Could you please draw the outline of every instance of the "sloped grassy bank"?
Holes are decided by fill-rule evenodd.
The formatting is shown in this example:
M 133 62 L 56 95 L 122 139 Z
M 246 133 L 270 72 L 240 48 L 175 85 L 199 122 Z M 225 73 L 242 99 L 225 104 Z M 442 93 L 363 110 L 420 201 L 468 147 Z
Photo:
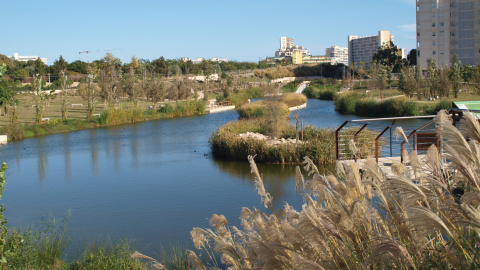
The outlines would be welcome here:
M 144 121 L 203 114 L 205 113 L 205 103 L 202 99 L 198 101 L 190 101 L 170 103 L 166 104 L 158 110 L 143 110 L 138 108 L 122 109 L 110 109 L 103 111 L 100 115 L 89 120 L 69 119 L 65 120 L 59 119 L 55 119 L 48 122 L 28 124 L 11 124 L 6 127 L 0 128 L 0 134 L 7 134 L 9 141 L 15 141 L 28 138 L 52 134 L 76 131 L 86 129 L 132 123 Z

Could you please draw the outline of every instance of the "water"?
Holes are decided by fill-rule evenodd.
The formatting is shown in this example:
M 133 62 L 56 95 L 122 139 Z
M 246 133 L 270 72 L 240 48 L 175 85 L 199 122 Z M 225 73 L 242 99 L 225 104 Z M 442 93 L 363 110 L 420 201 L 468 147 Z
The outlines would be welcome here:
M 239 118 L 236 110 L 220 113 L 191 117 L 151 121 L 129 125 L 95 129 L 28 139 L 10 144 L 0 149 L 0 160 L 8 163 L 7 181 L 2 202 L 7 210 L 5 214 L 9 226 L 24 227 L 29 224 L 37 227 L 43 216 L 53 215 L 58 220 L 70 209 L 69 232 L 73 245 L 81 245 L 87 239 L 101 238 L 120 239 L 126 237 L 135 241 L 139 249 L 149 255 L 157 254 L 161 246 L 168 248 L 170 244 L 179 244 L 193 249 L 189 233 L 193 227 L 209 227 L 208 218 L 215 213 L 225 215 L 231 225 L 239 226 L 239 217 L 242 207 L 265 209 L 256 193 L 248 162 L 217 161 L 211 157 L 208 141 L 213 131 L 228 122 Z M 271 193 L 276 208 L 282 207 L 285 201 L 300 211 L 302 203 L 302 197 L 294 192 L 294 166 L 258 165 L 263 174 L 267 191 Z M 305 124 L 320 127 L 335 127 L 355 117 L 337 114 L 334 110 L 333 103 L 328 101 L 309 100 L 307 109 L 296 111 Z

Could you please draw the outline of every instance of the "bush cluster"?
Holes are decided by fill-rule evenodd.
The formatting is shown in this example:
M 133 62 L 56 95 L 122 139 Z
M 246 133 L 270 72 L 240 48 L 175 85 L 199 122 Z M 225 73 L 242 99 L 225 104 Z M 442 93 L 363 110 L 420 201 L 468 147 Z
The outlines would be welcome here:
M 335 110 L 343 114 L 354 114 L 359 116 L 376 117 L 390 117 L 413 116 L 421 114 L 416 103 L 404 97 L 380 101 L 369 99 L 361 99 L 357 93 L 353 92 L 349 92 L 341 95 L 335 100 Z
M 308 98 L 324 100 L 336 100 L 334 99 L 338 96 L 338 92 L 335 90 L 321 90 L 321 89 L 310 86 L 308 86 L 304 91 L 304 93 Z

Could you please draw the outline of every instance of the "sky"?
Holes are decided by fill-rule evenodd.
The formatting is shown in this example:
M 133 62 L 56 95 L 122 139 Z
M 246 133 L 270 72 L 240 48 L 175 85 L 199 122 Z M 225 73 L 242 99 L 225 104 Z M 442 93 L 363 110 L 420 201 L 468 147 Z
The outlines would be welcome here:
M 377 35 L 379 30 L 388 30 L 395 35 L 395 44 L 409 51 L 415 47 L 415 0 L 294 0 L 199 0 L 138 0 L 134 1 L 114 0 L 79 1 L 65 0 L 18 0 L 14 1 L 0 0 L 1 13 L 0 18 L 0 54 L 10 56 L 14 53 L 24 56 L 36 55 L 47 59 L 50 66 L 61 55 L 68 63 L 78 60 L 87 61 L 87 51 L 90 61 L 102 58 L 108 51 L 125 62 L 130 62 L 132 57 L 153 60 L 163 56 L 167 59 L 178 59 L 182 57 L 211 59 L 213 57 L 225 58 L 229 60 L 256 62 L 267 57 L 274 56 L 274 52 L 280 47 L 280 37 L 285 36 L 294 39 L 296 45 L 304 46 L 314 55 L 324 55 L 327 47 L 336 46 L 347 47 L 347 35 L 368 36 Z

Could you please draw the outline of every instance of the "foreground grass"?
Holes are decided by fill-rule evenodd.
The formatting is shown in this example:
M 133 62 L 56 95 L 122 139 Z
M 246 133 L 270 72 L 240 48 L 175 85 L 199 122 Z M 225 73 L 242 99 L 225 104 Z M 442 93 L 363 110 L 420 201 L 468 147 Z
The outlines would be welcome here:
M 128 240 L 122 240 L 115 242 L 107 240 L 99 240 L 87 242 L 84 247 L 79 249 L 72 254 L 66 254 L 65 251 L 70 242 L 65 231 L 48 229 L 44 229 L 35 232 L 30 229 L 25 232 L 15 231 L 7 237 L 7 245 L 14 245 L 14 239 L 21 239 L 21 243 L 16 243 L 16 249 L 5 256 L 5 262 L 1 266 L 5 269 L 93 269 L 159 269 L 154 267 L 151 261 L 142 260 L 133 256 L 135 250 L 132 245 Z M 162 257 L 166 264 L 173 260 L 168 257 Z

